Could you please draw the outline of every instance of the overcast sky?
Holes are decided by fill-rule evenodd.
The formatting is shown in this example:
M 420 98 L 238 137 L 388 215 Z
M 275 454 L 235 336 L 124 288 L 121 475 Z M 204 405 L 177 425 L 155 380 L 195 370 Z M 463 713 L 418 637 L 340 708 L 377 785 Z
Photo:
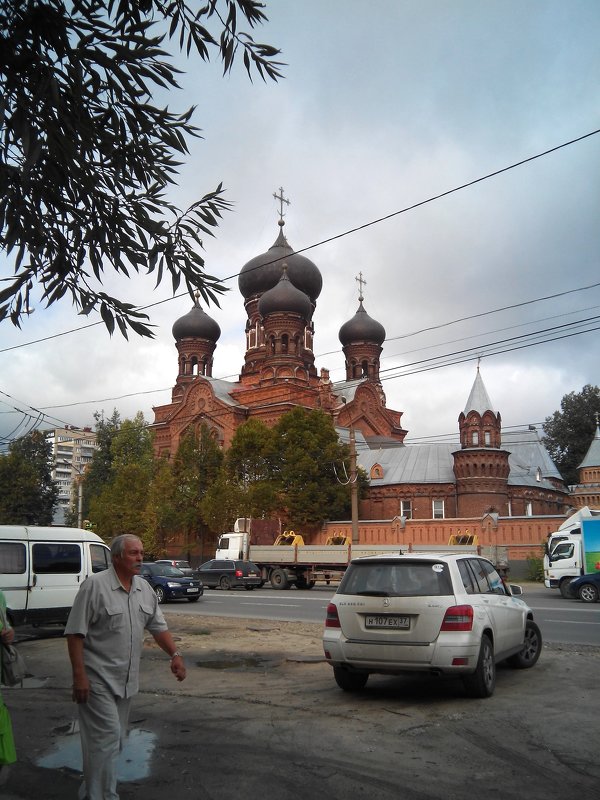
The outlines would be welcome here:
M 277 236 L 278 205 L 272 194 L 282 187 L 291 204 L 286 210 L 285 234 L 293 249 L 306 248 L 389 215 L 395 216 L 306 251 L 322 272 L 324 287 L 314 315 L 316 368 L 328 367 L 333 381 L 345 377 L 338 330 L 358 309 L 358 272 L 365 276 L 364 307 L 387 331 L 381 365 L 388 407 L 402 411 L 409 441 L 454 434 L 475 376 L 478 354 L 487 391 L 505 426 L 537 424 L 559 408 L 563 395 L 599 383 L 600 339 L 599 322 L 600 274 L 600 135 L 595 135 L 479 183 L 403 213 L 398 212 L 600 128 L 600 3 L 596 0 L 304 0 L 271 0 L 265 8 L 270 21 L 253 36 L 281 48 L 286 78 L 276 83 L 249 82 L 241 63 L 224 79 L 218 64 L 190 61 L 182 92 L 169 98 L 173 110 L 197 105 L 195 119 L 205 138 L 195 141 L 171 198 L 183 209 L 222 181 L 235 209 L 225 217 L 215 239 L 205 241 L 206 271 L 222 278 L 234 277 L 248 260 L 270 248 Z M 45 424 L 93 425 L 93 411 L 130 418 L 139 410 L 153 422 L 152 406 L 168 403 L 178 367 L 171 325 L 192 307 L 186 295 L 151 310 L 156 339 L 109 337 L 102 325 L 28 345 L 94 321 L 77 316 L 66 301 L 46 311 L 40 304 L 19 331 L 9 321 L 0 325 L 0 432 L 23 434 L 44 409 Z M 223 330 L 215 353 L 213 376 L 236 378 L 243 364 L 245 312 L 235 276 L 220 307 L 205 308 Z M 106 282 L 107 291 L 119 287 L 126 300 L 141 306 L 171 297 L 166 283 L 155 291 L 152 276 L 124 283 Z M 546 343 L 528 347 L 532 338 L 515 338 L 543 330 Z

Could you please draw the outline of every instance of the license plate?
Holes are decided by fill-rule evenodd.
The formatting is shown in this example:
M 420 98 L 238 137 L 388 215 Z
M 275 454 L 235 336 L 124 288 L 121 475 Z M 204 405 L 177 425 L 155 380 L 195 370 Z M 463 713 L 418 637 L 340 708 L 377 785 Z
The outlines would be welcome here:
M 388 615 L 369 615 L 365 617 L 365 628 L 381 628 L 404 629 L 408 629 L 410 626 L 410 621 L 408 616 Z
M 187 591 L 187 593 L 197 593 L 199 592 L 199 588 L 188 588 Z

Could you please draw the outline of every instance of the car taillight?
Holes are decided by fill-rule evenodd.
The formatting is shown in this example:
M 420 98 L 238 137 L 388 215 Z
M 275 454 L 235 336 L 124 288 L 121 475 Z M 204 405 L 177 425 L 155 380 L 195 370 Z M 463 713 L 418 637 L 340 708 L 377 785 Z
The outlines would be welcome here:
M 238 578 L 242 578 L 243 577 L 243 573 L 242 570 L 236 570 L 235 572 L 235 576 Z
M 337 607 L 334 603 L 329 603 L 327 607 L 325 626 L 327 628 L 341 628 Z
M 459 605 L 447 608 L 440 630 L 443 631 L 472 631 L 473 623 L 474 614 L 472 606 L 468 605 Z

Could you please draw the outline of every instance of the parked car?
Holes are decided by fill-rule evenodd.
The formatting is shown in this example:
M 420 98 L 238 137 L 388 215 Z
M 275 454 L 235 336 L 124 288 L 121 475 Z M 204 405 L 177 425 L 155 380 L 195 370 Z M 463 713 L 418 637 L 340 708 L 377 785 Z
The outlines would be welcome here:
M 596 572 L 587 574 L 571 580 L 567 588 L 567 592 L 568 596 L 575 599 L 579 599 L 583 602 L 588 603 L 593 603 L 598 602 L 600 595 L 600 572 Z
M 140 575 L 150 583 L 156 594 L 159 603 L 177 599 L 186 599 L 190 602 L 196 602 L 203 593 L 203 585 L 199 579 L 185 576 L 181 570 L 169 564 L 154 562 L 144 562 L 141 568 Z
M 257 565 L 250 561 L 223 559 L 215 559 L 201 565 L 196 573 L 207 588 L 214 588 L 218 587 L 225 590 L 242 586 L 248 590 L 263 586 L 263 582 L 260 569 Z
M 326 658 L 333 668 L 336 683 L 345 691 L 358 691 L 364 688 L 371 673 L 391 675 L 414 672 L 461 677 L 469 697 L 491 697 L 495 688 L 497 662 L 505 660 L 515 668 L 530 668 L 537 662 L 542 648 L 542 637 L 531 610 L 519 596 L 523 592 L 519 586 L 507 586 L 490 561 L 472 554 L 408 554 L 365 557 L 352 561 L 327 609 L 323 643 Z
M 189 562 L 185 560 L 158 559 L 153 563 L 164 564 L 168 564 L 177 568 L 181 570 L 183 574 L 190 577 L 194 575 L 194 571 L 191 566 Z

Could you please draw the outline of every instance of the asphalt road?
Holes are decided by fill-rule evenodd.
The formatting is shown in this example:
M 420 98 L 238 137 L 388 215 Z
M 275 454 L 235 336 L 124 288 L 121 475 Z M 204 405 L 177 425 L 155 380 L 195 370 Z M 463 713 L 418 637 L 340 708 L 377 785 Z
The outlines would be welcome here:
M 170 613 L 190 614 L 271 620 L 279 620 L 322 623 L 325 617 L 326 607 L 334 592 L 336 587 L 317 586 L 312 591 L 301 591 L 294 589 L 278 591 L 267 588 L 252 591 L 238 590 L 225 591 L 219 590 L 205 590 L 204 596 L 197 603 L 173 602 L 162 607 Z M 544 641 L 580 645 L 600 646 L 600 604 L 585 604 L 575 600 L 566 600 L 556 591 L 534 584 L 523 584 L 523 598 L 534 612 L 534 616 L 541 628 Z
M 167 659 L 149 639 L 142 658 L 141 691 L 133 703 L 131 736 L 123 754 L 120 800 L 255 800 L 262 797 L 289 800 L 323 797 L 329 800 L 451 800 L 540 800 L 600 797 L 600 765 L 597 755 L 600 725 L 597 709 L 599 648 L 546 644 L 538 664 L 530 671 L 499 667 L 495 696 L 484 700 L 467 699 L 460 681 L 422 676 L 372 676 L 364 692 L 350 695 L 336 688 L 331 669 L 321 657 L 321 625 L 202 616 L 203 603 L 166 606 L 169 623 L 188 666 L 188 679 L 177 685 L 169 671 Z M 33 675 L 23 689 L 2 690 L 14 723 L 19 762 L 0 796 L 4 800 L 75 800 L 79 783 L 74 707 L 70 699 L 70 674 L 64 641 L 55 636 L 22 642 L 21 647 Z M 229 592 L 226 603 L 248 602 L 254 595 Z M 272 593 L 276 603 L 297 601 L 294 593 Z M 318 603 L 316 592 L 298 602 Z

